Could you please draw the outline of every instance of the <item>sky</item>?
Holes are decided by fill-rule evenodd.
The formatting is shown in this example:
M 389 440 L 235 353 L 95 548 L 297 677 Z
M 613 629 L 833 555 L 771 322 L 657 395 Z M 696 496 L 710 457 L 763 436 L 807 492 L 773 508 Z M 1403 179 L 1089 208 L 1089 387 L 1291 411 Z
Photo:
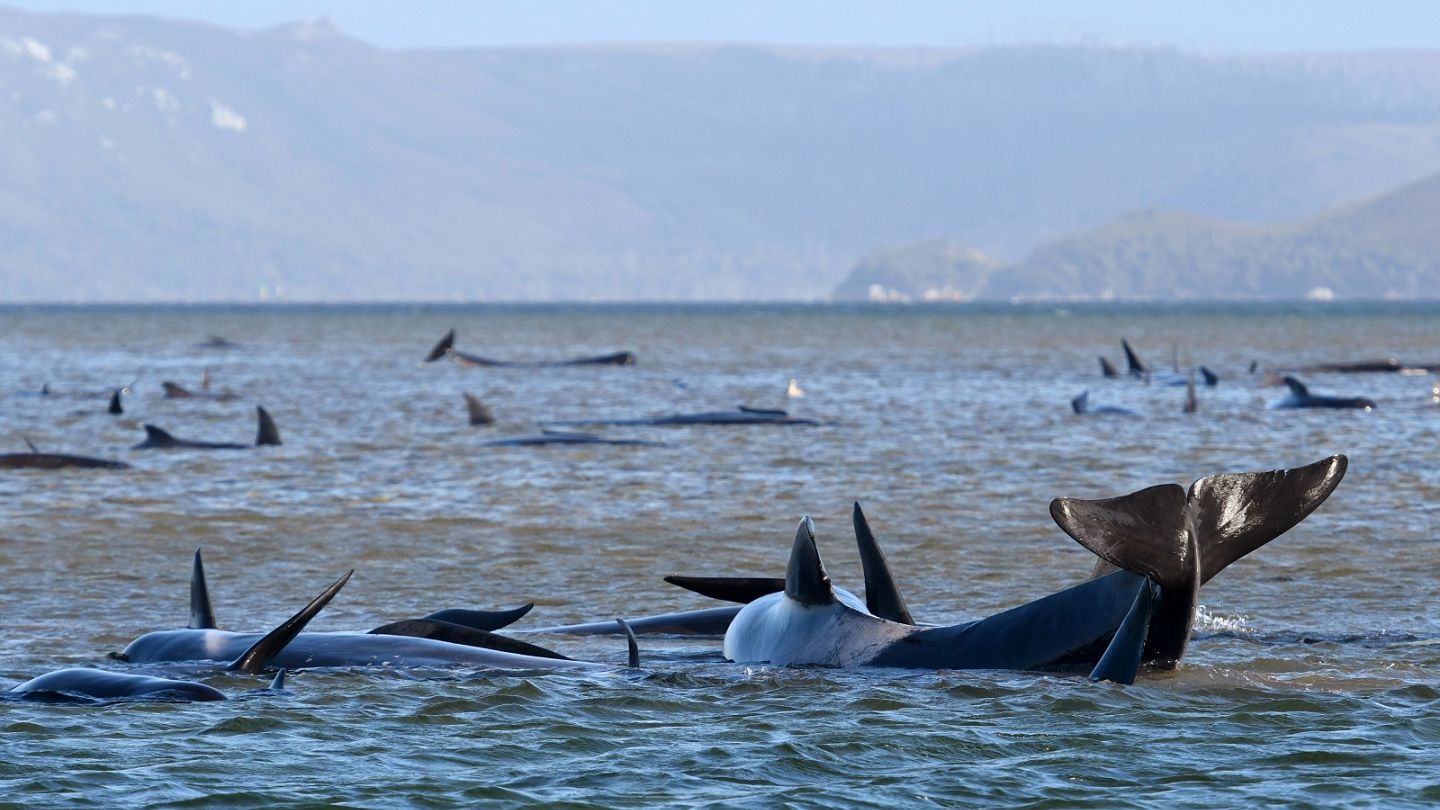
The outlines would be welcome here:
M 823 46 L 966 47 L 1035 42 L 1168 46 L 1210 52 L 1262 52 L 1440 47 L 1440 3 L 1429 0 L 1183 0 L 994 0 L 551 0 L 238 0 L 234 2 L 201 2 L 178 0 L 0 0 L 0 4 L 33 11 L 67 11 L 101 14 L 140 14 L 201 20 L 229 27 L 256 28 L 326 16 L 348 35 L 387 48 L 420 48 L 664 42 L 753 43 Z

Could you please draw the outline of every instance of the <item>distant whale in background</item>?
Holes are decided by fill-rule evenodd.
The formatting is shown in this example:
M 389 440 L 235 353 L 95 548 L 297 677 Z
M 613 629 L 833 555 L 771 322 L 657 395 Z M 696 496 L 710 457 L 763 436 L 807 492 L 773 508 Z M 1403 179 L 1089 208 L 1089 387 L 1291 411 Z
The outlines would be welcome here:
M 1181 372 L 1177 366 L 1173 371 L 1153 370 L 1144 363 L 1126 339 L 1122 338 L 1122 347 L 1126 356 L 1128 376 L 1158 385 L 1177 386 L 1186 385 L 1190 375 Z M 1218 384 L 1218 376 L 1204 366 L 1198 366 L 1196 370 L 1205 386 L 1212 387 Z M 1114 369 L 1106 359 L 1101 357 L 1102 375 L 1106 377 L 1116 376 Z
M 269 414 L 263 407 L 256 406 L 258 426 L 257 435 L 254 445 L 231 443 L 221 443 L 191 440 L 176 438 L 166 431 L 152 424 L 145 424 L 146 440 L 134 445 L 132 449 L 245 449 L 256 446 L 281 445 L 278 429 Z
M 764 409 L 739 406 L 736 410 L 622 419 L 600 419 L 553 421 L 545 424 L 564 427 L 593 425 L 598 426 L 666 426 L 689 425 L 820 425 L 818 420 L 789 416 L 787 411 L 779 409 Z
M 241 348 L 242 344 L 236 343 L 216 334 L 210 334 L 204 340 L 194 344 L 195 348 L 218 350 L 225 350 Z
M 1089 401 L 1089 394 L 1088 389 L 1072 399 L 1071 403 L 1074 413 L 1078 415 L 1116 415 L 1137 416 L 1138 412 L 1123 407 L 1110 405 L 1102 405 L 1092 406 Z
M 61 700 L 101 701 L 128 699 L 157 699 L 205 701 L 226 700 L 224 693 L 205 684 L 133 673 L 125 673 L 87 668 L 71 668 L 45 674 L 12 688 L 7 694 L 27 699 L 56 701 Z M 297 613 L 247 647 L 220 669 L 255 674 L 264 671 L 275 658 L 333 598 L 352 576 L 352 571 L 345 574 Z M 283 669 L 271 683 L 272 690 L 283 687 Z M 230 660 L 211 655 L 197 661 Z
M 468 392 L 464 392 L 463 396 L 466 404 L 468 421 L 471 426 L 484 426 L 493 425 L 496 420 L 490 409 L 476 396 Z
M 199 389 L 192 391 L 170 381 L 165 381 L 161 383 L 166 398 L 173 399 L 201 399 L 220 402 L 232 401 L 239 397 L 232 392 L 228 391 L 211 392 L 210 387 L 210 379 L 207 368 L 203 368 Z
M 636 364 L 636 355 L 628 351 L 623 351 L 600 355 L 583 357 L 560 361 L 503 361 L 467 353 L 454 349 L 455 330 L 451 329 L 434 345 L 423 361 L 428 363 L 448 356 L 461 365 L 492 367 L 552 367 L 598 365 L 613 365 L 630 366 Z
M 1358 409 L 1371 410 L 1377 407 L 1375 401 L 1362 397 L 1346 398 L 1311 394 L 1305 384 L 1291 376 L 1286 376 L 1283 381 L 1290 391 L 1286 397 L 1271 404 L 1270 409 L 1300 409 L 1317 408 L 1340 409 Z
M 481 446 L 490 447 L 509 447 L 563 445 L 603 445 L 626 446 L 664 446 L 662 442 L 634 439 L 612 439 L 593 434 L 551 430 L 544 430 L 539 434 L 487 441 Z

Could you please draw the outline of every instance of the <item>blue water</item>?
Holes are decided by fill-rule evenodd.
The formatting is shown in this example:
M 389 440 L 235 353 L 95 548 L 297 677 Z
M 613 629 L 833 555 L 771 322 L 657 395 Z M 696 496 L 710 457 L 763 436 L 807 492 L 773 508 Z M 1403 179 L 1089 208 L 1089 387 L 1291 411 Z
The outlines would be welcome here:
M 1440 616 L 1439 408 L 1431 402 L 1432 374 L 1305 375 L 1315 391 L 1377 400 L 1374 412 L 1269 411 L 1284 394 L 1247 369 L 1388 357 L 1440 365 L 1440 305 L 1247 305 L 847 307 L 829 306 L 0 307 L 0 452 L 40 448 L 127 460 L 127 471 L 0 471 L 0 683 L 12 684 L 60 666 L 123 666 L 104 657 L 141 633 L 186 623 L 189 554 L 203 546 L 220 626 L 255 631 L 281 621 L 348 567 L 357 573 L 314 629 L 359 629 L 444 607 L 538 606 L 520 627 L 710 606 L 660 581 L 665 573 L 779 575 L 800 516 L 814 515 L 826 564 L 838 584 L 860 588 L 848 509 L 862 501 L 918 620 L 961 622 L 1081 581 L 1093 559 L 1052 525 L 1046 507 L 1053 496 L 1104 497 L 1211 474 L 1296 466 L 1339 452 L 1350 456 L 1348 476 L 1319 512 L 1204 587 L 1196 636 L 1181 667 L 1121 686 L 1044 673 L 779 669 L 725 663 L 717 641 L 642 638 L 643 673 L 623 672 L 624 644 L 614 639 L 544 638 L 573 657 L 615 662 L 616 670 L 589 674 L 318 670 L 291 674 L 288 692 L 214 704 L 41 705 L 0 701 L 0 806 L 737 806 L 993 805 L 1039 807 L 1392 806 L 1440 802 Z M 774 428 L 607 428 L 607 435 L 665 441 L 662 447 L 483 448 L 485 440 L 534 432 L 542 421 L 721 409 L 740 404 L 789 408 L 824 425 Z M 1205 364 L 1222 376 L 1192 416 L 1181 412 L 1184 389 L 1100 378 L 1097 354 L 1123 365 L 1122 335 L 1154 366 Z M 635 368 L 481 369 L 418 362 L 448 327 L 462 350 L 509 359 L 553 359 L 627 349 L 640 357 Z M 131 450 L 149 421 L 185 438 L 243 442 L 253 439 L 255 403 L 274 414 L 285 445 L 264 450 L 160 453 Z M 215 389 L 237 394 L 231 402 L 163 399 L 161 380 L 195 387 L 207 366 Z M 1087 388 L 1093 400 L 1139 410 L 1137 418 L 1075 417 L 1068 401 Z M 490 429 L 467 426 L 462 391 L 484 399 L 500 422 Z M 206 680 L 234 696 L 264 686 L 263 679 L 219 675 Z M 109 389 L 135 381 L 121 417 L 104 414 Z M 211 332 L 243 344 L 229 351 L 196 347 Z M 792 377 L 806 396 L 786 400 Z

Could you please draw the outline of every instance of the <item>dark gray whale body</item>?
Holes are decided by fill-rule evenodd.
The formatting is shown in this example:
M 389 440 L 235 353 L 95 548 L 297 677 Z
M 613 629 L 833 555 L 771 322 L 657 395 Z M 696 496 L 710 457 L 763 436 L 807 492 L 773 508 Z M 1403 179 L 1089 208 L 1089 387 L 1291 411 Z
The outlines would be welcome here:
M 1346 398 L 1310 394 L 1307 386 L 1293 376 L 1286 376 L 1283 381 L 1290 391 L 1289 395 L 1271 405 L 1271 409 L 1302 409 L 1317 408 L 1340 409 L 1358 409 L 1371 410 L 1377 407 L 1375 401 L 1362 397 Z
M 152 424 L 145 424 L 146 440 L 134 445 L 132 449 L 246 449 L 252 447 L 281 445 L 278 429 L 273 420 L 263 407 L 257 406 L 257 436 L 254 444 L 221 443 L 183 439 L 175 437 L 166 431 Z
M 460 365 L 487 367 L 507 367 L 526 368 L 607 365 L 631 366 L 636 364 L 636 355 L 628 351 L 620 351 L 607 354 L 575 358 L 561 361 L 504 361 L 467 353 L 454 349 L 455 330 L 451 329 L 434 345 L 423 361 L 428 363 L 447 356 Z
M 128 699 L 211 701 L 227 699 L 225 694 L 205 684 L 138 673 L 128 673 L 86 668 L 69 668 L 41 675 L 15 687 L 4 694 L 8 697 L 31 700 L 98 702 Z M 229 660 L 222 668 L 231 671 L 258 674 L 270 665 L 279 654 L 334 597 L 349 580 L 352 571 L 343 575 L 302 609 L 268 633 L 258 637 L 230 660 L 214 656 L 194 660 Z M 283 668 L 270 683 L 271 690 L 283 687 L 284 672 Z
M 626 446 L 662 446 L 664 443 L 635 439 L 610 439 L 595 434 L 550 430 L 544 430 L 539 434 L 487 441 L 481 446 L 490 447 L 518 447 L 564 445 L 603 445 Z
M 71 468 L 110 469 L 128 469 L 130 465 L 122 461 L 77 455 L 33 451 L 28 453 L 18 453 L 0 454 L 0 469 L 45 469 L 49 470 Z
M 764 409 L 739 406 L 736 410 L 622 419 L 602 419 L 555 421 L 546 424 L 558 426 L 672 426 L 695 425 L 820 425 L 818 420 L 788 416 L 788 411 L 777 409 Z

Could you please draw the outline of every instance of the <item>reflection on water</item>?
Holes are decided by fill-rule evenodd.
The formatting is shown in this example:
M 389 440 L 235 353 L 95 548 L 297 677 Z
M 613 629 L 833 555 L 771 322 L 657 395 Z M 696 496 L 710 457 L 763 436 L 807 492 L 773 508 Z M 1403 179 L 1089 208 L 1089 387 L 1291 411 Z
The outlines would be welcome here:
M 1184 666 L 1123 688 L 1045 674 L 777 670 L 724 664 L 715 643 L 644 639 L 648 676 L 308 672 L 291 677 L 289 695 L 208 706 L 55 707 L 0 703 L 0 793 L 66 804 L 103 802 L 366 803 L 826 804 L 961 803 L 1213 806 L 1217 799 L 1318 804 L 1440 800 L 1436 669 L 1439 637 L 1440 471 L 1434 460 L 1440 421 L 1428 376 L 1309 374 L 1313 392 L 1376 399 L 1374 412 L 1265 410 L 1284 390 L 1262 386 L 1263 368 L 1388 357 L 1440 363 L 1440 306 L 1286 306 L 624 307 L 0 308 L 0 453 L 39 447 L 125 460 L 131 471 L 0 472 L 1 679 L 12 684 L 59 665 L 94 665 L 139 633 L 186 622 L 189 553 L 204 547 L 219 624 L 239 630 L 272 626 L 348 566 L 358 573 L 315 628 L 353 630 L 443 607 L 537 607 L 527 622 L 550 624 L 708 605 L 659 581 L 665 573 L 779 575 L 799 516 L 813 514 L 828 567 L 840 585 L 860 586 L 848 509 L 861 499 L 918 620 L 955 622 L 1019 603 L 1083 578 L 1091 560 L 1048 519 L 1054 496 L 1101 497 L 1218 472 L 1290 467 L 1343 451 L 1351 469 L 1331 501 L 1286 536 L 1224 572 L 1201 593 L 1206 611 Z M 790 409 L 817 427 L 606 427 L 606 436 L 664 440 L 664 446 L 481 447 L 486 440 L 534 433 L 544 421 L 729 409 L 737 405 Z M 1184 388 L 1100 379 L 1097 355 L 1119 362 L 1122 335 L 1156 368 L 1204 364 L 1222 377 L 1184 414 Z M 449 327 L 464 350 L 519 361 L 633 350 L 637 367 L 471 368 L 419 361 Z M 253 442 L 256 403 L 275 416 L 284 446 L 211 452 L 131 451 L 150 422 L 185 438 Z M 207 367 L 214 387 L 241 395 L 232 402 L 164 399 L 162 380 L 195 388 Z M 567 654 L 623 664 L 624 644 L 614 639 L 556 639 Z M 1087 387 L 1094 399 L 1139 411 L 1137 418 L 1076 417 L 1069 401 Z M 497 425 L 471 428 L 462 394 L 469 390 L 492 409 Z M 104 413 L 110 390 L 138 379 L 120 417 Z M 211 333 L 242 345 L 224 350 L 196 346 Z M 214 685 L 238 692 L 258 684 L 223 676 Z

